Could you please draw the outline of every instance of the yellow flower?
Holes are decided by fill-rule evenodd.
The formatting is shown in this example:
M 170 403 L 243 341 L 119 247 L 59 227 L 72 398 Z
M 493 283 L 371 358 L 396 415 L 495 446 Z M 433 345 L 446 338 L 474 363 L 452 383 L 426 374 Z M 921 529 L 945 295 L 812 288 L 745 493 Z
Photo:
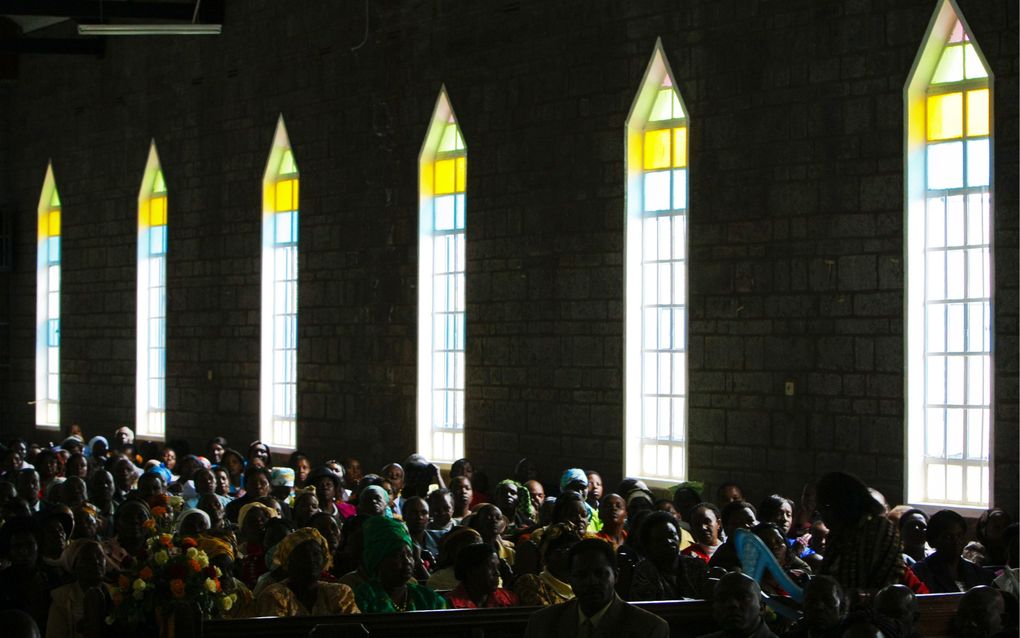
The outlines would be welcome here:
M 211 593 L 216 593 L 217 587 L 216 581 L 210 578 L 207 578 L 204 583 L 205 588 Z
M 224 611 L 229 611 L 233 605 L 233 601 L 231 596 L 225 596 L 220 599 L 220 605 Z
M 198 555 L 198 550 L 192 546 L 187 549 L 186 555 L 188 559 L 195 560 Z
M 140 590 L 133 592 L 132 596 L 135 600 L 140 601 L 144 599 L 144 591 Z
M 221 569 L 215 566 L 213 567 L 218 578 L 223 576 L 222 575 Z
M 202 568 L 208 567 L 209 563 L 208 557 L 206 553 L 200 550 L 196 559 Z
M 158 566 L 164 566 L 169 559 L 168 553 L 164 550 L 160 550 L 154 554 L 154 560 Z
M 142 579 L 138 578 L 133 582 L 133 588 L 136 592 L 144 590 L 146 587 L 146 583 Z
M 172 509 L 177 510 L 181 508 L 184 502 L 183 498 L 179 496 L 170 496 L 168 500 L 169 505 Z

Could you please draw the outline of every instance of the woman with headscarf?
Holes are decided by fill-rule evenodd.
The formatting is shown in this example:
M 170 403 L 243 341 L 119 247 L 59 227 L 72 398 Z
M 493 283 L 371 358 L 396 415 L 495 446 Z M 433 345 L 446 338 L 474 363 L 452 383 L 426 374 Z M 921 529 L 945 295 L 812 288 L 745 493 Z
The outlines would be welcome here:
M 209 531 L 212 525 L 210 516 L 205 511 L 195 508 L 183 510 L 178 516 L 176 522 L 177 532 L 180 537 L 189 537 L 194 538 L 201 534 Z
M 238 516 L 239 525 L 238 540 L 241 558 L 237 570 L 239 578 L 250 588 L 254 587 L 259 577 L 267 571 L 265 556 L 266 552 L 263 542 L 267 522 L 271 519 L 277 517 L 278 513 L 275 509 L 257 501 L 243 506 Z
M 587 510 L 587 531 L 593 534 L 601 530 L 602 524 L 597 510 L 590 505 L 586 499 L 588 491 L 588 475 L 583 469 L 577 468 L 571 468 L 564 471 L 560 479 L 561 498 L 568 492 L 576 492 L 581 498 L 581 500 Z
M 494 494 L 494 504 L 500 509 L 507 521 L 505 535 L 513 537 L 521 531 L 533 526 L 536 518 L 536 513 L 527 488 L 523 485 L 511 479 L 505 479 L 497 484 Z
M 516 594 L 500 586 L 500 559 L 495 549 L 490 544 L 476 543 L 465 547 L 459 552 L 455 566 L 455 575 L 460 582 L 456 588 L 446 594 L 451 608 L 481 608 L 510 607 L 519 605 L 520 601 Z
M 249 618 L 255 616 L 255 604 L 251 590 L 240 580 L 234 576 L 234 561 L 236 553 L 233 545 L 228 541 L 222 538 L 204 534 L 197 537 L 197 548 L 201 551 L 205 552 L 209 560 L 210 565 L 217 567 L 221 571 L 220 583 L 223 593 L 229 595 L 237 594 L 229 609 L 222 610 L 222 617 L 226 619 L 234 619 Z
M 358 606 L 364 613 L 381 613 L 403 611 L 446 609 L 447 605 L 444 598 L 432 590 L 413 582 L 413 565 L 412 542 L 406 527 L 402 522 L 382 516 L 368 517 L 362 527 L 363 535 L 363 566 L 370 579 L 356 588 L 355 595 Z
M 458 583 L 455 571 L 456 558 L 460 550 L 468 545 L 482 542 L 481 536 L 475 530 L 468 527 L 456 527 L 439 540 L 439 553 L 435 570 L 429 578 L 426 584 L 429 588 L 435 591 L 446 591 L 454 589 Z
M 569 601 L 575 597 L 569 582 L 570 571 L 568 554 L 571 547 L 580 542 L 582 535 L 570 524 L 558 523 L 548 526 L 542 535 L 538 550 L 543 571 L 538 574 L 522 574 L 514 584 L 514 591 L 524 606 L 547 606 Z
M 106 626 L 105 620 L 111 600 L 109 592 L 103 583 L 106 567 L 106 558 L 101 544 L 95 540 L 78 539 L 71 542 L 64 551 L 62 557 L 65 570 L 73 576 L 74 581 L 53 590 L 46 626 L 46 638 L 74 638 L 103 635 Z
M 273 567 L 286 569 L 287 577 L 283 581 L 269 585 L 260 593 L 257 602 L 258 616 L 309 616 L 345 614 L 355 614 L 360 612 L 353 593 L 348 586 L 338 583 L 329 583 L 321 580 L 321 574 L 332 565 L 327 542 L 315 529 L 306 527 L 297 530 L 285 538 L 276 545 L 273 557 Z
M 103 545 L 106 553 L 108 570 L 123 572 L 131 572 L 147 559 L 146 542 L 148 535 L 146 529 L 147 522 L 152 518 L 149 508 L 144 502 L 138 499 L 131 499 L 124 502 L 117 511 L 114 523 L 115 535 Z

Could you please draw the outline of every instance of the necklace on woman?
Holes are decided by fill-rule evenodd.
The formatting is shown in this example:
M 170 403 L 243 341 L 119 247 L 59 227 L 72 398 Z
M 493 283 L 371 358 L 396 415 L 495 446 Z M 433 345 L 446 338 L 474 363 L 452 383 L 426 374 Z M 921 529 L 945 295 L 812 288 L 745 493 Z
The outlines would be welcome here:
M 403 596 L 401 596 L 401 602 L 398 603 L 396 599 L 390 594 L 390 600 L 397 612 L 401 612 L 406 611 L 408 606 L 409 598 L 409 593 L 408 589 L 405 585 L 403 588 Z

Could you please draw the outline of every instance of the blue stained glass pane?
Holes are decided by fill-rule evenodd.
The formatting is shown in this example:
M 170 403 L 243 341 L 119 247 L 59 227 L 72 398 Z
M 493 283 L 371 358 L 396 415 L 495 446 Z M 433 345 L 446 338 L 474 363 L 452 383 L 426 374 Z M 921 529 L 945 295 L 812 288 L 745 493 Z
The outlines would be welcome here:
M 297 223 L 298 215 L 296 211 L 294 212 L 282 212 L 274 214 L 274 241 L 278 244 L 288 244 L 297 242 Z
M 990 180 L 990 169 L 989 162 L 990 152 L 988 139 L 967 140 L 967 182 L 968 186 L 985 186 L 989 184 Z
M 51 347 L 58 347 L 60 344 L 60 338 L 59 319 L 49 319 L 47 329 L 47 345 Z
M 668 210 L 670 206 L 670 174 L 667 170 L 658 172 L 646 173 L 644 176 L 644 211 L 651 211 Z
M 673 171 L 672 198 L 672 207 L 674 210 L 687 209 L 687 169 L 677 169 Z
M 927 168 L 928 188 L 934 190 L 957 188 L 963 187 L 963 145 L 961 141 L 941 144 L 930 144 L 927 148 Z
M 48 263 L 60 263 L 60 236 L 49 237 L 47 241 L 47 259 Z
M 466 208 L 465 194 L 461 193 L 454 196 L 455 198 L 455 220 L 454 218 L 455 229 L 462 230 L 465 228 L 465 206 Z
M 450 195 L 436 197 L 434 201 L 434 229 L 439 231 L 454 230 L 456 222 L 456 211 L 455 213 L 456 200 L 455 196 Z
M 149 228 L 149 232 L 150 246 L 149 244 L 150 255 L 158 255 L 165 254 L 167 249 L 167 241 L 166 226 L 154 226 Z

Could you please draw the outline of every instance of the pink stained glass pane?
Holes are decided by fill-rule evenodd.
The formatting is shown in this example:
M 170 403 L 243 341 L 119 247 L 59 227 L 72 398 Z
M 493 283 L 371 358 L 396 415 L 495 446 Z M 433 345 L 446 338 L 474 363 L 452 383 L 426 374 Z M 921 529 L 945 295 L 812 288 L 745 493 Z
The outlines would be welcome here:
M 955 43 L 962 42 L 968 39 L 965 31 L 961 22 L 958 19 L 954 24 L 952 31 L 949 38 L 949 43 Z

